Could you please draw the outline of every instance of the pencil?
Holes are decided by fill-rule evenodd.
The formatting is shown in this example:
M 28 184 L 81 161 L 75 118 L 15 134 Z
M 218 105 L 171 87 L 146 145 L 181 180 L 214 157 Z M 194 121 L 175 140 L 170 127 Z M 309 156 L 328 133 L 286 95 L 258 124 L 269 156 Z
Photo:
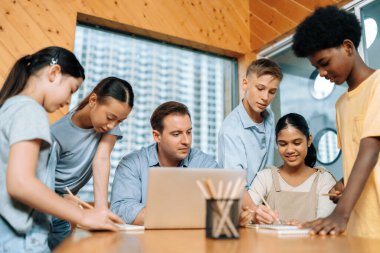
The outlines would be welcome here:
M 223 192 L 223 182 L 219 180 L 218 191 L 218 192 L 215 191 L 215 187 L 210 179 L 203 179 L 203 183 L 199 180 L 195 181 L 201 191 L 203 195 L 206 199 L 211 199 L 216 200 L 216 209 L 220 216 L 223 216 L 224 204 L 219 202 L 222 196 Z M 228 237 L 232 237 L 231 232 L 232 232 L 235 237 L 238 237 L 238 233 L 234 225 L 229 217 L 228 216 L 225 222 L 226 222 L 222 228 L 225 233 Z M 232 185 L 232 184 L 231 180 L 227 185 L 227 189 L 225 193 L 226 197 Z M 217 228 L 216 224 L 213 224 L 213 230 L 212 234 L 216 237 L 219 237 L 215 233 L 216 228 Z M 220 218 L 213 221 L 220 222 Z M 230 233 L 229 228 L 231 231 Z
M 273 210 L 262 195 L 261 193 L 252 187 L 252 188 L 259 196 L 263 202 L 265 206 L 267 206 L 270 210 L 274 211 Z M 282 224 L 281 220 L 278 218 L 277 217 L 277 222 L 280 224 Z
M 65 190 L 80 203 L 80 208 L 81 206 L 82 205 L 90 209 L 91 209 L 95 208 L 91 205 L 83 201 L 72 193 L 68 187 L 65 187 Z
M 260 192 L 259 192 L 255 190 L 256 192 L 259 196 L 263 202 L 268 208 L 272 210 L 270 206 Z
M 321 195 L 324 196 L 333 196 L 334 197 L 341 196 L 341 194 L 331 193 L 325 193 Z

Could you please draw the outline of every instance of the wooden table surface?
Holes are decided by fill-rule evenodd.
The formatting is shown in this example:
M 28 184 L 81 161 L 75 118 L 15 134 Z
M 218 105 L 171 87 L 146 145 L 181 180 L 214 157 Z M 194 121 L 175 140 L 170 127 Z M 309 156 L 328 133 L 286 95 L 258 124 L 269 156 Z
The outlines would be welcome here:
M 92 233 L 85 231 L 76 231 L 53 252 L 60 253 L 68 252 L 73 253 L 83 253 L 87 252 L 96 253 L 100 252 L 115 253 L 121 252 L 136 253 L 166 253 L 171 252 L 212 253 L 229 252 L 233 253 L 237 252 L 246 253 L 259 252 L 272 253 L 285 252 L 293 253 L 297 252 L 316 253 L 338 253 L 342 252 L 347 253 L 351 252 L 354 253 L 363 252 L 368 253 L 373 252 L 380 253 L 380 239 L 368 239 L 346 236 L 324 237 L 305 237 L 279 238 L 275 236 L 266 234 L 258 233 L 254 229 L 242 228 L 240 231 L 240 239 L 234 239 L 223 240 L 207 239 L 205 236 L 205 230 L 146 230 L 142 233 L 138 234 L 134 234 L 122 232 L 96 232 Z

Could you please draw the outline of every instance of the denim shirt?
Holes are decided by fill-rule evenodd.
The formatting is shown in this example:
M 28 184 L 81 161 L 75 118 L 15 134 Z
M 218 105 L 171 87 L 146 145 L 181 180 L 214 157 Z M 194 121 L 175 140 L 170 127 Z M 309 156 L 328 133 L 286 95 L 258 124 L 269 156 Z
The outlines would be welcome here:
M 258 172 L 267 166 L 273 164 L 275 141 L 275 128 L 273 112 L 268 108 L 263 112 L 264 120 L 262 124 L 255 123 L 249 116 L 241 102 L 226 118 L 223 123 L 219 132 L 218 141 L 218 162 L 221 167 L 231 169 L 237 168 L 247 170 L 247 185 L 250 185 Z
M 122 218 L 127 223 L 132 223 L 140 211 L 145 207 L 147 194 L 147 187 L 148 173 L 150 168 L 160 166 L 157 151 L 157 144 L 155 143 L 145 148 L 133 152 L 125 156 L 120 162 L 116 170 L 112 187 L 111 198 L 111 210 Z M 197 149 L 191 148 L 188 155 L 179 165 L 179 167 L 188 168 L 214 168 L 218 167 L 217 162 L 210 156 Z

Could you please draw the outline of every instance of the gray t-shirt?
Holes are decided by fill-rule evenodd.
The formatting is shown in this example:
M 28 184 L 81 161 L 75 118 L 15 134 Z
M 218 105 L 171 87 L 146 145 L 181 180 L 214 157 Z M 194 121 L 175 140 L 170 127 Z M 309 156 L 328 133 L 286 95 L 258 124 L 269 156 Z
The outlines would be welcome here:
M 55 191 L 61 194 L 65 194 L 65 187 L 67 187 L 75 194 L 89 181 L 92 175 L 92 162 L 96 152 L 99 142 L 104 134 L 96 132 L 93 128 L 89 129 L 84 129 L 77 126 L 72 122 L 72 117 L 75 111 L 73 110 L 51 126 L 51 132 L 53 140 L 52 152 L 49 160 L 48 167 L 51 168 L 55 168 Z M 109 134 L 117 136 L 118 140 L 122 138 L 122 134 L 119 125 L 105 134 Z
M 19 142 L 38 139 L 42 140 L 40 150 L 36 172 L 37 178 L 49 186 L 51 182 L 52 174 L 46 168 L 46 163 L 48 158 L 51 141 L 49 129 L 49 124 L 46 112 L 43 107 L 32 98 L 25 96 L 14 96 L 7 100 L 0 109 L 0 214 L 1 218 L 7 221 L 18 233 L 25 234 L 33 223 L 32 208 L 21 203 L 11 198 L 7 191 L 6 182 L 7 168 L 9 153 L 11 146 Z M 22 156 L 17 159 L 23 159 Z

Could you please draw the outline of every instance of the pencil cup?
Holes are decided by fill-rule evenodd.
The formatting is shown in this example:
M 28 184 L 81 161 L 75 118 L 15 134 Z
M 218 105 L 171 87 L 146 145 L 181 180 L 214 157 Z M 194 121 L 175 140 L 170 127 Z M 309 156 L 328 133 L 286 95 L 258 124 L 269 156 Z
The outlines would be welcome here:
M 206 237 L 216 239 L 235 239 L 239 238 L 239 199 L 207 199 L 206 222 Z

